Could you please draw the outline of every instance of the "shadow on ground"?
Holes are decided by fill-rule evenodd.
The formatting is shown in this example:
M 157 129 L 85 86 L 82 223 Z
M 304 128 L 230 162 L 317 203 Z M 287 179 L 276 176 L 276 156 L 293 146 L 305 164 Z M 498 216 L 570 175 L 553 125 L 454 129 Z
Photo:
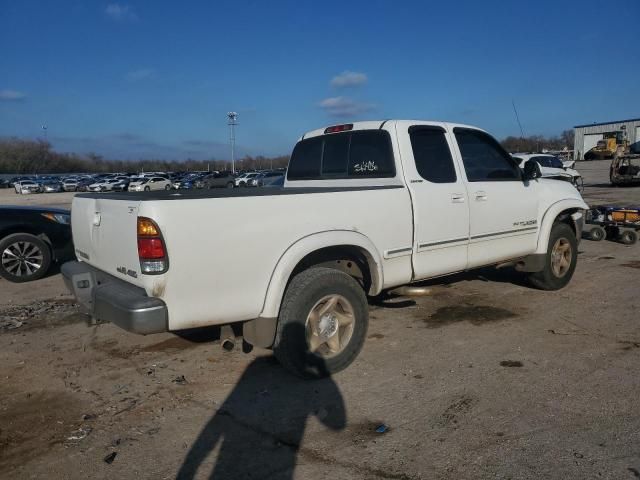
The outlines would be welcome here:
M 292 479 L 293 474 L 308 418 L 314 416 L 327 427 L 333 430 L 343 430 L 346 424 L 346 413 L 342 396 L 337 386 L 330 377 L 313 380 L 307 380 L 293 376 L 282 368 L 273 357 L 259 357 L 249 365 L 228 397 L 205 425 L 191 446 L 177 475 L 178 480 L 192 479 L 204 475 L 212 479 L 257 479 L 261 478 L 280 479 Z M 319 358 L 314 357 L 314 369 L 320 374 L 326 374 L 326 368 Z M 308 353 L 302 352 L 308 358 L 312 357 Z

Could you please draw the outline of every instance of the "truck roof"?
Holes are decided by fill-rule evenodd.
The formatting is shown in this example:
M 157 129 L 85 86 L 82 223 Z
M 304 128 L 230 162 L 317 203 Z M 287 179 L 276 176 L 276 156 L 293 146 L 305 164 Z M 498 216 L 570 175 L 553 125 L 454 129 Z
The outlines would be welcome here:
M 394 119 L 389 119 L 385 120 L 373 120 L 353 122 L 347 122 L 340 124 L 336 124 L 309 131 L 300 137 L 297 141 L 307 138 L 315 137 L 329 133 L 328 130 L 333 128 L 348 127 L 346 130 L 371 130 L 387 128 L 392 128 L 399 122 L 404 122 L 419 125 L 432 125 L 450 129 L 456 127 L 469 128 L 481 130 L 477 127 L 469 125 L 442 121 L 428 120 Z

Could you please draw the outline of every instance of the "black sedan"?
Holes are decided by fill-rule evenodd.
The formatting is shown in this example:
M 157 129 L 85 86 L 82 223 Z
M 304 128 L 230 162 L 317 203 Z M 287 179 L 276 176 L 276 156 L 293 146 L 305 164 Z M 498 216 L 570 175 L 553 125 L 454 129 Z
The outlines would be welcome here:
M 0 276 L 12 282 L 24 282 L 42 278 L 48 271 L 53 263 L 67 260 L 73 257 L 72 238 L 70 224 L 70 211 L 62 209 L 39 207 L 0 206 Z

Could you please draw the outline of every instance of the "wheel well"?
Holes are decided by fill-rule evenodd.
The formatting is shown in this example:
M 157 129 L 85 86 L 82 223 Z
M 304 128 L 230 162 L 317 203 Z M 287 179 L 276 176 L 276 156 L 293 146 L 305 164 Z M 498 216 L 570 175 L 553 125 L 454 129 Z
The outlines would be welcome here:
M 579 209 L 571 209 L 565 210 L 559 214 L 556 218 L 554 222 L 564 223 L 570 226 L 570 227 L 577 236 L 577 231 L 576 226 L 571 216 L 574 213 L 579 211 Z
M 339 245 L 320 249 L 308 254 L 296 265 L 289 278 L 288 283 L 297 274 L 312 267 L 316 267 L 321 266 L 327 268 L 331 268 L 342 271 L 351 276 L 358 281 L 365 291 L 368 293 L 372 286 L 373 280 L 369 263 L 369 255 L 365 250 L 359 247 L 351 245 Z
M 32 228 L 28 226 L 12 226 L 14 227 L 9 227 L 0 231 L 0 240 L 1 240 L 10 235 L 15 234 L 21 234 L 21 233 L 34 235 L 44 241 L 49 247 L 53 251 L 51 240 L 49 239 L 47 235 Z

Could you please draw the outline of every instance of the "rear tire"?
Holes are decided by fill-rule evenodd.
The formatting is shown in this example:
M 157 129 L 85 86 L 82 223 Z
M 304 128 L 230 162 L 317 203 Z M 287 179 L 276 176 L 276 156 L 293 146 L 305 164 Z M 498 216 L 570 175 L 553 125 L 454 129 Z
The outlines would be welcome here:
M 334 269 L 317 267 L 304 271 L 295 276 L 288 286 L 281 306 L 273 349 L 276 357 L 285 368 L 296 375 L 305 378 L 321 378 L 343 370 L 353 362 L 362 348 L 368 328 L 368 306 L 365 292 L 355 279 L 343 272 Z M 315 352 L 310 351 L 313 343 Z
M 560 289 L 567 285 L 571 279 L 574 273 L 577 261 L 577 241 L 574 233 L 570 226 L 564 223 L 558 223 L 553 224 L 551 231 L 543 270 L 530 274 L 529 279 L 532 285 L 537 288 L 550 291 Z
M 619 240 L 620 242 L 626 245 L 631 245 L 635 244 L 638 240 L 638 235 L 635 231 L 631 230 L 624 230 L 620 233 Z
M 593 241 L 601 241 L 605 239 L 606 237 L 606 232 L 604 228 L 600 226 L 595 226 L 589 231 L 588 238 Z
M 52 259 L 51 252 L 49 246 L 37 236 L 23 233 L 9 235 L 0 241 L 0 276 L 14 283 L 21 283 L 42 278 L 48 272 Z
M 170 190 L 171 188 L 171 186 L 167 184 L 168 185 L 165 185 L 164 189 L 166 190 Z
M 234 184 L 233 182 L 229 182 L 226 184 L 226 188 L 234 188 Z

